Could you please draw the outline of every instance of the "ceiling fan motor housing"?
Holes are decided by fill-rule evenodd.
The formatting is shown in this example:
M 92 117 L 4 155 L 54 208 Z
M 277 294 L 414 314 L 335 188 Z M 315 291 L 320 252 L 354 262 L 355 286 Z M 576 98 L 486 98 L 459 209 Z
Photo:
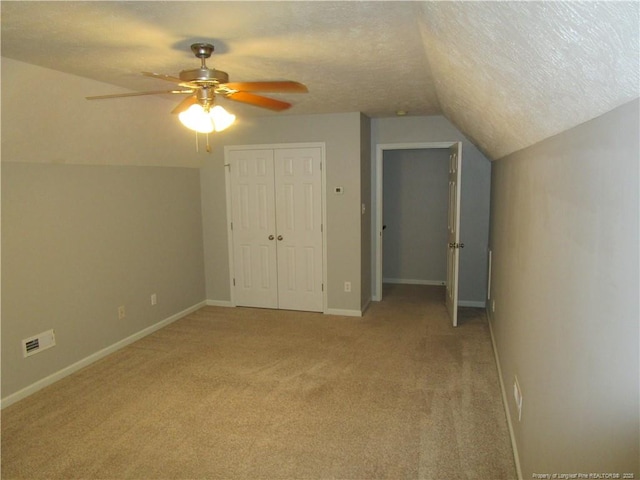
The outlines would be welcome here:
M 180 79 L 186 82 L 190 82 L 201 85 L 212 85 L 224 83 L 228 83 L 229 78 L 226 72 L 210 69 L 205 67 L 197 69 L 181 71 L 179 75 Z

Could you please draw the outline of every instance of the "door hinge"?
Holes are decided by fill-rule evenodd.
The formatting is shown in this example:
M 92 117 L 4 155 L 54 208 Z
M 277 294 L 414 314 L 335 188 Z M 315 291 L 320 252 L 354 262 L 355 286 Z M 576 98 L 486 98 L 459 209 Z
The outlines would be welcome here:
M 323 233 L 323 225 L 321 222 L 320 229 L 321 233 Z
M 321 291 L 324 291 L 324 285 L 322 282 L 321 287 Z
M 448 244 L 449 248 L 454 248 L 458 249 L 460 248 L 464 248 L 464 243 L 457 243 L 453 242 Z
M 235 278 L 233 278 L 233 286 L 237 285 L 236 284 Z
M 230 222 L 230 228 L 233 232 L 233 222 Z

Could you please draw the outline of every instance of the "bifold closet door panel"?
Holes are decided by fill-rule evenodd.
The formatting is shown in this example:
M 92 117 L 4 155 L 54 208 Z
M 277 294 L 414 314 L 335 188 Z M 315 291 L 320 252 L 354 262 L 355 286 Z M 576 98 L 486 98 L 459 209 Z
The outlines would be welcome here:
M 235 150 L 230 152 L 230 176 L 231 182 L 232 224 L 235 300 L 237 305 L 270 308 L 278 308 L 278 287 L 274 184 L 273 150 Z
M 278 308 L 311 311 L 323 311 L 323 294 L 322 290 L 323 272 L 322 198 L 321 149 L 313 148 L 290 148 L 274 150 L 276 207 L 278 291 Z

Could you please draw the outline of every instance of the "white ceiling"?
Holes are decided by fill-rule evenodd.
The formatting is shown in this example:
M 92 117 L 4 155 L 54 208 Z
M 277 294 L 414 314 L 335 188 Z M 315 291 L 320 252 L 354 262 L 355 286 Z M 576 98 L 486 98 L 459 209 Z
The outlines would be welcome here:
M 229 73 L 231 81 L 296 80 L 308 85 L 309 94 L 274 96 L 295 104 L 286 114 L 338 113 L 360 111 L 372 117 L 391 116 L 403 109 L 411 115 L 443 114 L 491 158 L 499 158 L 599 115 L 639 96 L 639 2 L 457 2 L 337 1 L 270 2 L 152 1 L 61 2 L 1 1 L 2 56 L 139 91 L 172 88 L 172 84 L 139 75 L 142 70 L 176 75 L 180 70 L 198 68 L 199 62 L 190 51 L 191 42 L 210 42 L 217 48 L 207 65 Z M 272 115 L 270 111 L 231 102 L 225 106 L 241 115 Z M 115 93 L 106 86 L 102 91 L 78 92 L 81 96 Z M 136 97 L 114 101 L 136 102 Z

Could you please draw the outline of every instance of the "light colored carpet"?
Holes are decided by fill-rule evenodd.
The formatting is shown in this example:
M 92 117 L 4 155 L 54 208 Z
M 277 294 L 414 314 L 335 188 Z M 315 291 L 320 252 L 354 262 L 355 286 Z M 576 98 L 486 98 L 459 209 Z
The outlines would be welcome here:
M 383 302 L 373 304 L 362 318 L 332 316 L 310 313 L 242 308 L 206 307 L 13 405 L 2 411 L 2 478 L 11 479 L 379 479 L 515 479 L 516 475 L 486 317 L 481 309 L 461 309 L 459 327 L 451 328 L 444 308 L 442 287 L 387 285 Z

